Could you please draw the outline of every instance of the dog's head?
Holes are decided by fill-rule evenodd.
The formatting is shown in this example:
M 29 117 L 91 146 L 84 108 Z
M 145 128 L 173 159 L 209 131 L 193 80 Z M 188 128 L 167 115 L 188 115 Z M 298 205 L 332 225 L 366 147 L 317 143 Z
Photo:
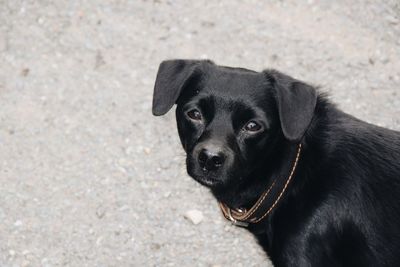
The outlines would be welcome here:
M 218 66 L 210 61 L 186 60 L 169 60 L 161 63 L 159 68 L 154 90 L 153 105 L 153 114 L 157 116 L 163 115 L 168 112 L 175 103 L 177 104 L 176 115 L 178 130 L 181 142 L 187 154 L 187 172 L 200 183 L 213 189 L 227 187 L 234 184 L 239 185 L 245 183 L 248 176 L 256 169 L 269 164 L 268 157 L 273 158 L 279 142 L 285 141 L 295 143 L 300 141 L 312 119 L 317 98 L 316 91 L 312 87 L 290 77 L 273 70 L 257 72 L 240 68 L 233 68 Z

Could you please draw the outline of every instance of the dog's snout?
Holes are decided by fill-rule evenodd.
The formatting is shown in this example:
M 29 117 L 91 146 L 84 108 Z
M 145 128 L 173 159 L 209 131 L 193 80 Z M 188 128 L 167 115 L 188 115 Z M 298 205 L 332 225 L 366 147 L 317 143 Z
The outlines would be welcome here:
M 203 170 L 210 171 L 214 171 L 220 168 L 223 164 L 225 160 L 225 156 L 221 150 L 217 148 L 204 148 L 200 150 L 198 157 L 198 161 L 200 166 Z

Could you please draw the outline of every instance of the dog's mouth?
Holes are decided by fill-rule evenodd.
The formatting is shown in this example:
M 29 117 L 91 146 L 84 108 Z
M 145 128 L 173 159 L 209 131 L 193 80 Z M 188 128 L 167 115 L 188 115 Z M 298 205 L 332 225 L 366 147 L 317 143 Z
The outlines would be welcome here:
M 204 174 L 200 175 L 189 172 L 189 175 L 195 180 L 204 186 L 210 187 L 215 187 L 221 184 L 221 180 L 216 178 L 212 173 L 209 173 L 205 172 Z
M 189 175 L 196 181 L 202 185 L 207 187 L 212 188 L 216 187 L 222 184 L 222 180 L 218 177 L 217 178 L 216 173 L 203 170 L 200 171 L 194 168 L 192 168 L 188 167 L 187 170 Z

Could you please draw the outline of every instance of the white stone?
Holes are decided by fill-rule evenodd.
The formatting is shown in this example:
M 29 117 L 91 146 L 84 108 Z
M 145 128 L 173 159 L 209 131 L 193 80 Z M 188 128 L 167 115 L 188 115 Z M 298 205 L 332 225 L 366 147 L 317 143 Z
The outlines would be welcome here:
M 202 212 L 198 210 L 190 210 L 185 213 L 184 217 L 190 221 L 194 224 L 196 225 L 203 221 L 203 217 L 204 217 Z

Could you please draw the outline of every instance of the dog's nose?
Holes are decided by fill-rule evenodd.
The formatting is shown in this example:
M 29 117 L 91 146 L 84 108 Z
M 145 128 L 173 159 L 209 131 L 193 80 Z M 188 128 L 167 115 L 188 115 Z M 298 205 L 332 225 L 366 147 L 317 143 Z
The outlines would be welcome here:
M 200 152 L 198 156 L 198 161 L 200 166 L 203 170 L 210 171 L 214 171 L 218 169 L 223 165 L 225 157 L 224 157 L 223 153 L 217 150 L 212 150 L 203 148 Z

